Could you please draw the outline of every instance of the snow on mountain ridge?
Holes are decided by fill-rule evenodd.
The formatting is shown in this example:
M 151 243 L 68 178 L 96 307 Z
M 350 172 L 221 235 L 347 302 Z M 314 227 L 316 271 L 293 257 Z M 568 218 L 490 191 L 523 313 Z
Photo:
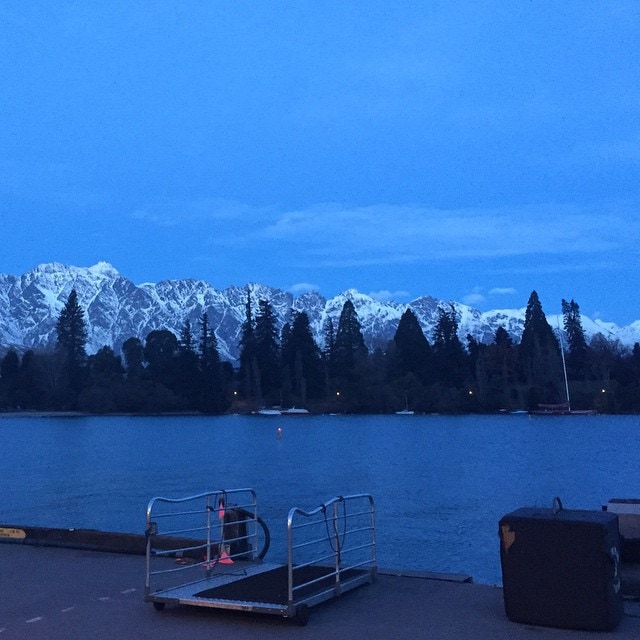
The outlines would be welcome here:
M 421 296 L 407 303 L 377 300 L 352 288 L 328 299 L 316 292 L 307 292 L 299 296 L 258 283 L 250 283 L 242 287 L 233 285 L 219 291 L 204 280 L 189 279 L 171 280 L 137 285 L 123 276 L 109 262 L 100 262 L 88 268 L 68 266 L 55 262 L 40 265 L 19 277 L 0 274 L 0 348 L 14 347 L 21 351 L 54 345 L 56 320 L 72 288 L 77 290 L 79 302 L 86 312 L 89 335 L 87 349 L 91 354 L 106 345 L 119 352 L 125 340 L 133 336 L 144 340 L 151 330 L 168 329 L 178 335 L 185 321 L 189 320 L 196 336 L 202 314 L 207 313 L 210 326 L 216 330 L 221 357 L 236 361 L 242 324 L 246 315 L 247 292 L 250 292 L 254 316 L 258 312 L 260 299 L 267 299 L 271 304 L 279 327 L 292 319 L 292 309 L 306 312 L 316 341 L 323 347 L 325 321 L 330 316 L 336 329 L 345 300 L 351 300 L 358 315 L 368 348 L 383 348 L 393 336 L 401 316 L 408 307 L 415 313 L 427 338 L 431 341 L 441 305 L 453 305 L 459 318 L 459 334 L 464 343 L 468 333 L 481 342 L 491 342 L 500 325 L 518 342 L 524 325 L 525 309 L 501 309 L 482 312 L 461 303 L 440 301 L 430 296 Z M 610 339 L 618 339 L 626 347 L 640 341 L 640 320 L 625 327 L 581 316 L 587 337 L 600 333 Z M 558 317 L 549 315 L 550 324 Z

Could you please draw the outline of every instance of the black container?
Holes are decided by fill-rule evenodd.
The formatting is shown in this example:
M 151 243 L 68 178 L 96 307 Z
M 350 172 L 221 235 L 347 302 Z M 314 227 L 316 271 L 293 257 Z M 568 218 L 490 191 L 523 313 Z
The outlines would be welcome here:
M 621 619 L 623 608 L 619 568 L 620 546 L 617 514 L 598 511 L 585 511 L 558 509 L 522 508 L 503 516 L 499 524 L 501 560 L 505 609 L 507 617 L 514 622 L 571 629 L 605 631 L 614 629 Z

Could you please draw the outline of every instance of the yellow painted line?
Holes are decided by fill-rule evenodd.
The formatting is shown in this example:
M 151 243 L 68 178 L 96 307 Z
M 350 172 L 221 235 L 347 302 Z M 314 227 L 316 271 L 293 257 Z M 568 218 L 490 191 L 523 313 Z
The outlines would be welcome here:
M 24 530 L 15 528 L 0 527 L 0 537 L 16 539 L 26 539 L 26 533 Z

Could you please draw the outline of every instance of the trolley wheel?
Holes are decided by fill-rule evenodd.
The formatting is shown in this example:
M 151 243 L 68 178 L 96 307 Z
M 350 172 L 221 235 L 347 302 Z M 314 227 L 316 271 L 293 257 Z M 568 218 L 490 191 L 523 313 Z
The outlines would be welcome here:
M 302 605 L 297 606 L 295 612 L 295 616 L 294 616 L 296 623 L 300 626 L 306 626 L 309 620 L 309 616 L 310 614 L 308 605 L 304 604 L 300 604 Z
M 161 611 L 164 610 L 165 606 L 166 603 L 162 602 L 155 601 L 154 603 L 153 601 L 153 606 L 157 611 Z

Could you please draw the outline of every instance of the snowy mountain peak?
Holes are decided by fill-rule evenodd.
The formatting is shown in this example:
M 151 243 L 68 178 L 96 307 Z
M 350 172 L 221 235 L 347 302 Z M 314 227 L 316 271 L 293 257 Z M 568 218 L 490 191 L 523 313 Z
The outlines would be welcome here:
M 99 278 L 107 278 L 114 279 L 120 276 L 119 272 L 109 262 L 101 261 L 88 268 L 87 271 L 92 274 Z
M 524 327 L 525 309 L 505 309 L 482 312 L 460 303 L 440 301 L 430 296 L 421 296 L 406 304 L 378 300 L 351 288 L 328 300 L 314 291 L 295 297 L 290 293 L 258 283 L 217 290 L 203 280 L 185 279 L 135 285 L 108 262 L 100 262 L 88 268 L 68 266 L 55 262 L 40 265 L 22 276 L 0 275 L 0 351 L 13 346 L 20 351 L 50 346 L 56 339 L 55 327 L 57 318 L 72 289 L 76 289 L 80 303 L 86 313 L 88 332 L 87 350 L 92 353 L 106 345 L 119 352 L 125 339 L 136 337 L 143 341 L 151 330 L 168 329 L 178 334 L 187 319 L 197 332 L 203 313 L 207 313 L 210 326 L 215 329 L 222 358 L 237 360 L 241 328 L 246 316 L 247 292 L 251 294 L 252 312 L 257 313 L 261 299 L 269 300 L 279 326 L 291 321 L 293 310 L 306 312 L 316 340 L 322 346 L 326 319 L 331 318 L 336 328 L 345 300 L 351 300 L 356 310 L 367 345 L 371 348 L 383 348 L 392 339 L 402 314 L 409 308 L 414 312 L 428 339 L 432 338 L 440 306 L 453 304 L 459 319 L 459 335 L 464 340 L 469 333 L 479 342 L 491 343 L 498 327 L 504 327 L 517 343 Z M 600 332 L 606 339 L 618 339 L 623 345 L 630 346 L 640 341 L 640 320 L 626 327 L 582 316 L 583 327 L 588 338 Z

